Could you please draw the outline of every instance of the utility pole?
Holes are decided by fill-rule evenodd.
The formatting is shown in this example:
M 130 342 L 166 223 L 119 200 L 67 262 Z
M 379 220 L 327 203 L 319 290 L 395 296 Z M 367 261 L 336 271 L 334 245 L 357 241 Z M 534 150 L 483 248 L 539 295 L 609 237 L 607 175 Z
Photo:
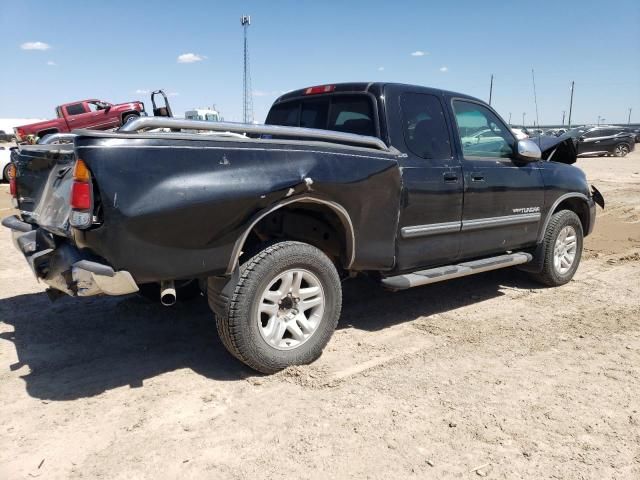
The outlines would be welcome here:
M 522 125 L 524 129 L 525 126 L 525 120 L 526 112 L 523 112 L 522 117 Z
M 600 115 L 598 115 L 597 120 L 597 126 L 601 125 L 600 124 L 600 117 L 601 119 Z
M 562 125 L 564 128 L 565 121 L 565 117 L 566 111 L 562 111 Z
M 511 122 L 512 114 L 513 113 L 509 112 L 509 125 L 511 125 Z
M 492 73 L 491 75 L 490 82 L 489 103 L 488 101 L 489 105 L 491 105 L 492 101 L 492 95 L 493 83 L 493 79 L 494 77 Z
M 251 20 L 250 16 L 245 15 L 241 17 L 241 23 L 244 33 L 244 59 L 243 82 L 243 123 L 253 123 L 253 108 L 252 93 L 249 60 L 248 37 L 248 28 L 251 24 Z
M 571 84 L 570 107 L 569 105 L 568 127 L 570 129 L 571 127 L 572 107 L 574 92 L 574 81 L 572 81 Z
M 629 108 L 628 111 L 628 125 L 630 125 L 630 120 L 631 116 L 632 108 Z

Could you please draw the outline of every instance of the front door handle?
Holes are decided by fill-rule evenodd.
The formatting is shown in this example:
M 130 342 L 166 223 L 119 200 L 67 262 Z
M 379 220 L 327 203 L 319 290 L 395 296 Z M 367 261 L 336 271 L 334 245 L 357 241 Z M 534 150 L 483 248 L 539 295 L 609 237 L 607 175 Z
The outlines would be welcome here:
M 444 182 L 447 183 L 457 183 L 458 181 L 458 177 L 456 173 L 450 172 L 446 172 L 443 174 Z
M 472 172 L 471 175 L 471 181 L 474 182 L 481 182 L 485 180 L 484 174 L 479 172 Z

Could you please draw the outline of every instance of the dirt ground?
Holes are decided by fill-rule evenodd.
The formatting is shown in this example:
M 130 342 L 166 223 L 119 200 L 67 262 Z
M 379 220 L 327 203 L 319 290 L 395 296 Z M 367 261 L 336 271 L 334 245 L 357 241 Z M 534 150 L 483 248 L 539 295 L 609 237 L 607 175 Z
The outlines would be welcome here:
M 204 301 L 164 308 L 133 296 L 120 298 L 62 299 L 52 304 L 13 247 L 5 228 L 0 236 L 0 478 L 136 479 L 141 478 L 302 479 L 477 478 L 640 479 L 640 150 L 624 159 L 590 158 L 578 162 L 608 201 L 606 211 L 599 210 L 595 233 L 587 239 L 585 257 L 573 282 L 561 288 L 543 289 L 516 270 L 504 270 L 392 294 L 365 280 L 346 282 L 343 320 L 323 356 L 313 365 L 291 369 L 271 377 L 256 375 L 229 356 L 216 337 L 212 316 Z M 6 187 L 0 189 L 0 217 L 10 213 Z

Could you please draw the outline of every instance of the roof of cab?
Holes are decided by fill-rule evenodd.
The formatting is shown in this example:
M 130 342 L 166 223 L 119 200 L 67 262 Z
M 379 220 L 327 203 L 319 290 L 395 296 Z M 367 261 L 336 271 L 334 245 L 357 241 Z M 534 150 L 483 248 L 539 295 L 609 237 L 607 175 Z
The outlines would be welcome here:
M 463 98 L 479 100 L 468 95 L 458 93 L 429 87 L 391 82 L 348 82 L 346 83 L 329 83 L 317 86 L 330 86 L 334 89 L 324 94 L 342 93 L 355 92 L 353 93 L 370 92 L 375 94 L 381 92 L 386 85 L 405 86 L 414 89 L 419 89 L 426 93 L 430 93 L 436 95 L 446 95 Z M 290 100 L 307 96 L 306 92 L 310 87 L 294 90 L 286 93 L 277 98 L 274 102 L 274 104 Z

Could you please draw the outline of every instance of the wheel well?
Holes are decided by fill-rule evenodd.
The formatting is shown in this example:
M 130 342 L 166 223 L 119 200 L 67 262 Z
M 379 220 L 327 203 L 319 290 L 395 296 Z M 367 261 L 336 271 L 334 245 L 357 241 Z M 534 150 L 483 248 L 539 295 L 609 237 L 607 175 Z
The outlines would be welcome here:
M 589 223 L 590 221 L 589 208 L 586 202 L 582 198 L 574 197 L 563 200 L 555 209 L 552 213 L 553 214 L 562 210 L 569 210 L 574 212 L 579 218 L 581 222 L 583 230 L 585 233 L 589 232 Z
M 37 137 L 41 138 L 49 134 L 54 134 L 59 133 L 59 130 L 55 128 L 53 129 L 47 129 L 40 131 L 37 133 Z
M 310 244 L 320 249 L 338 266 L 346 268 L 351 264 L 353 244 L 351 226 L 329 206 L 323 204 L 305 203 L 300 202 L 282 207 L 261 218 L 253 227 L 248 235 L 242 248 L 241 263 L 248 256 L 254 253 L 259 244 L 275 240 L 295 240 Z
M 121 122 L 124 123 L 125 116 L 126 117 L 130 115 L 140 116 L 139 112 L 135 111 L 127 111 L 121 114 Z

